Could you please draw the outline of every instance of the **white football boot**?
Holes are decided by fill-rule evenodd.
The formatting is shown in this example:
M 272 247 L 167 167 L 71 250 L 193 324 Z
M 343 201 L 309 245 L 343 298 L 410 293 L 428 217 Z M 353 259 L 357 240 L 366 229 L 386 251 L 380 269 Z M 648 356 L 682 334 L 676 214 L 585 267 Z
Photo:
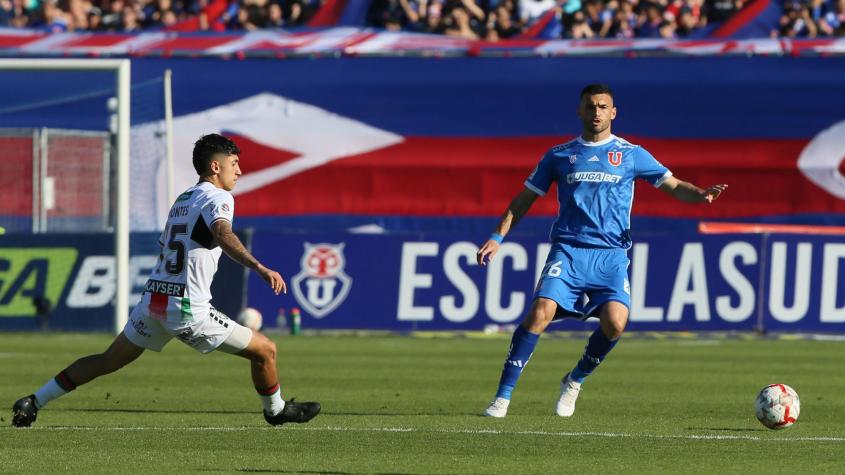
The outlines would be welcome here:
M 560 395 L 557 401 L 555 411 L 558 416 L 565 417 L 570 417 L 574 414 L 575 408 L 575 404 L 581 390 L 581 383 L 578 383 L 569 379 L 569 373 L 567 373 L 561 381 L 560 390 Z
M 510 400 L 499 397 L 497 397 L 484 412 L 483 415 L 489 417 L 502 418 L 506 416 Z

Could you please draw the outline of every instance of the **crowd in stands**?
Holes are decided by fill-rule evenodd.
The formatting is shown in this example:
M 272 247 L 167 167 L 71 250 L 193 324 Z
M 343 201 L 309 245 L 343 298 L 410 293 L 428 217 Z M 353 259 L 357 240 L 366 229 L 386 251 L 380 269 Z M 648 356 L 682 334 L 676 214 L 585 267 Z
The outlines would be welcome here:
M 496 41 L 528 34 L 532 37 L 586 39 L 611 38 L 689 38 L 706 27 L 720 24 L 743 8 L 745 0 L 372 0 L 366 19 L 367 26 L 393 30 L 441 34 L 462 38 Z M 54 32 L 71 31 L 99 31 L 128 32 L 170 28 L 192 18 L 200 31 L 239 31 L 272 28 L 290 28 L 305 25 L 326 0 L 163 0 L 0 0 L 0 27 L 31 28 Z M 783 15 L 772 31 L 772 37 L 808 37 L 845 36 L 845 0 L 783 0 Z M 210 2 L 216 2 L 220 9 L 211 19 L 207 14 Z
M 772 32 L 772 37 L 807 38 L 838 36 L 845 36 L 845 0 L 786 0 L 783 6 L 783 13 L 777 26 Z
M 368 20 L 370 25 L 388 29 L 443 34 L 465 38 L 493 41 L 523 35 L 539 22 L 551 16 L 551 27 L 544 32 L 543 37 L 581 39 L 612 38 L 687 38 L 706 27 L 720 24 L 743 8 L 746 0 L 373 0 Z M 845 36 L 845 0 L 785 0 L 783 17 L 772 36 L 807 37 L 832 36 Z
M 204 12 L 211 0 L 0 0 L 0 26 L 34 28 L 53 32 L 74 31 L 93 31 L 134 32 L 142 30 L 163 29 L 192 18 L 198 20 L 198 31 L 251 30 L 263 28 L 288 28 L 304 25 L 320 6 L 320 0 L 231 0 L 222 14 L 210 20 Z
M 550 37 L 580 39 L 613 38 L 684 38 L 713 22 L 721 22 L 741 9 L 745 0 L 374 0 L 370 13 L 370 24 L 392 30 L 405 30 L 444 34 L 474 39 L 496 40 L 518 36 L 524 33 L 539 21 L 546 21 L 552 25 L 543 36 Z

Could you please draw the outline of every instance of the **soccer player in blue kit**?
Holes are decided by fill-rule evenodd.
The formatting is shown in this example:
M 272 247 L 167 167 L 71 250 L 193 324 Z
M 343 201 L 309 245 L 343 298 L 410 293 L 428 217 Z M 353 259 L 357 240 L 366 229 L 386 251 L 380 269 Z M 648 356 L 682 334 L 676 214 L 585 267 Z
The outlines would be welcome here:
M 631 248 L 630 219 L 635 179 L 640 178 L 681 201 L 692 203 L 711 203 L 728 187 L 723 183 L 704 189 L 676 178 L 646 150 L 611 134 L 611 124 L 617 114 L 610 88 L 602 84 L 591 84 L 582 89 L 578 111 L 584 129 L 580 137 L 549 149 L 524 183 L 525 187 L 511 202 L 491 237 L 482 245 L 477 254 L 478 265 L 484 265 L 494 258 L 504 237 L 528 211 L 538 196 L 544 196 L 553 182 L 557 183 L 559 215 L 551 230 L 552 246 L 535 292 L 532 307 L 513 335 L 496 396 L 483 415 L 505 418 L 515 384 L 533 353 L 540 336 L 553 319 L 567 317 L 579 318 L 598 317 L 601 324 L 590 337 L 582 357 L 562 379 L 555 411 L 561 417 L 572 417 L 582 384 L 616 345 L 628 321 L 630 298 L 627 249 Z

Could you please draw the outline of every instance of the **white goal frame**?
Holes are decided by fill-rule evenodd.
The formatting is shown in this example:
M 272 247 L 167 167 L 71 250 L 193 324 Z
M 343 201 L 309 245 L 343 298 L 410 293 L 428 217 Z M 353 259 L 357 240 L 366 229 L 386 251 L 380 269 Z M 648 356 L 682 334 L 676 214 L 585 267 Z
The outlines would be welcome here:
M 115 73 L 118 104 L 117 113 L 116 188 L 115 227 L 114 231 L 116 292 L 114 302 L 114 332 L 119 335 L 128 319 L 130 285 L 129 287 L 129 198 L 130 182 L 129 178 L 130 158 L 130 83 L 131 73 L 129 59 L 66 59 L 0 59 L 0 71 L 110 71 Z

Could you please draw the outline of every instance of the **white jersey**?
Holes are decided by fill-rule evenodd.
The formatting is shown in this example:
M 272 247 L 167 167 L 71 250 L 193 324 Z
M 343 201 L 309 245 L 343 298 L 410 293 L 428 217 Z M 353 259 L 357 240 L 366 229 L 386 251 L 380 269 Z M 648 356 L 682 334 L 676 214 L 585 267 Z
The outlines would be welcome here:
M 232 222 L 235 201 L 230 193 L 207 182 L 201 182 L 180 195 L 170 209 L 165 227 L 159 240 L 161 251 L 156 267 L 151 273 L 140 305 L 147 307 L 150 317 L 176 322 L 187 322 L 207 317 L 209 313 L 211 296 L 210 288 L 222 250 L 213 239 L 211 227 L 214 222 L 222 219 Z

